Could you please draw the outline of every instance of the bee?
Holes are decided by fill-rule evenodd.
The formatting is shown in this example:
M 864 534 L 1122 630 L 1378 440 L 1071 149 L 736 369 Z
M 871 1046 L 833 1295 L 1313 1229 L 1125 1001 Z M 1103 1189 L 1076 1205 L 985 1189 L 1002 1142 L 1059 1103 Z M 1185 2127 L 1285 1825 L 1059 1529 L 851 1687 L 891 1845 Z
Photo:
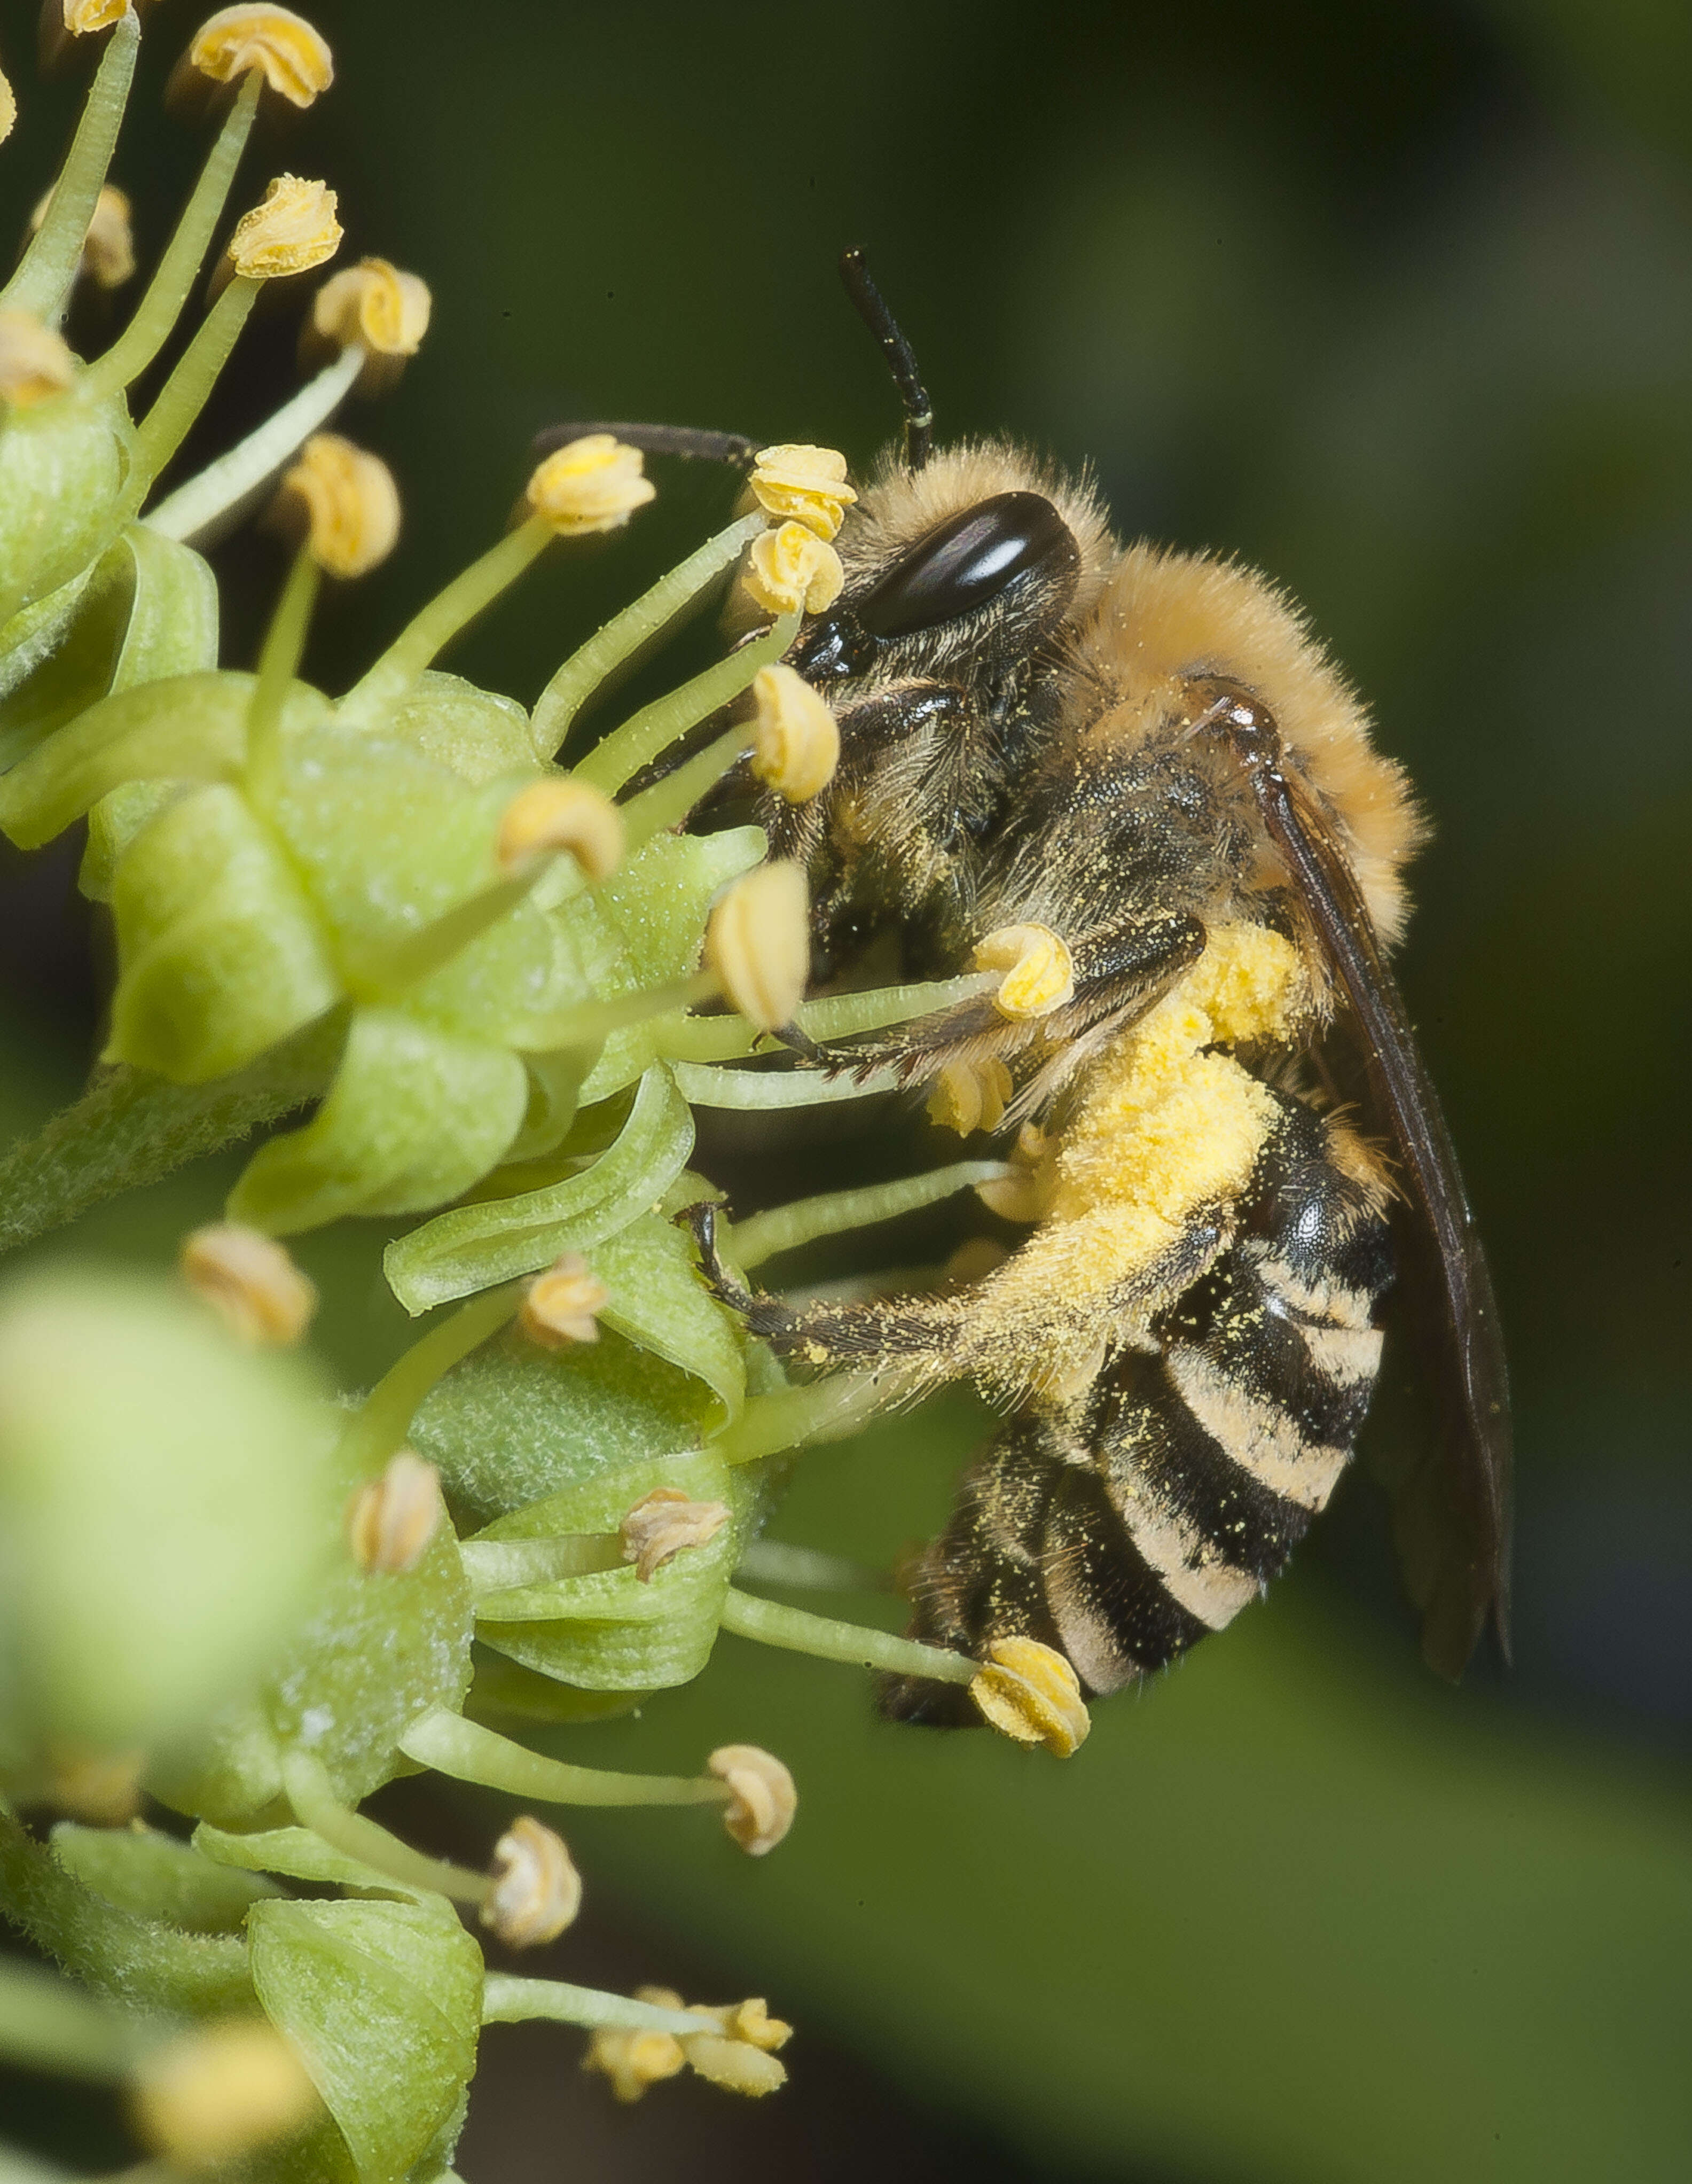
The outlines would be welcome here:
M 1490 1618 L 1506 1647 L 1510 1435 L 1506 1373 L 1491 1283 L 1444 1117 L 1386 958 L 1406 917 L 1403 870 L 1423 833 L 1402 768 L 1372 748 L 1366 713 L 1291 600 L 1261 573 L 1215 556 L 1115 540 L 1094 489 L 1005 440 L 938 448 L 916 360 L 857 254 L 846 256 L 847 286 L 891 361 L 907 415 L 904 443 L 871 476 L 836 540 L 846 580 L 837 601 L 803 626 L 788 659 L 836 714 L 842 756 L 829 788 L 804 806 L 769 797 L 761 812 L 774 855 L 800 859 L 811 877 L 818 970 L 826 973 L 894 927 L 911 973 L 948 977 L 970 967 L 989 935 L 1055 935 L 1068 952 L 1069 987 L 1038 1014 L 1008 1014 L 993 992 L 810 1061 L 939 1089 L 955 1116 L 1016 1133 L 1011 1178 L 982 1194 L 1023 1235 L 982 1278 L 935 1292 L 808 1306 L 745 1291 L 716 1257 L 709 1208 L 699 1218 L 706 1272 L 754 1333 L 810 1367 L 874 1371 L 896 1392 L 971 1379 L 1009 1413 L 965 1474 L 951 1521 L 915 1566 L 913 1637 L 977 1657 L 993 1640 L 1029 1635 L 1064 1653 L 1088 1695 L 1108 1693 L 1167 1665 L 1261 1594 L 1329 1499 L 1351 1456 L 1382 1367 L 1383 1306 L 1400 1258 L 1423 1297 L 1443 1420 L 1400 1491 L 1401 1538 L 1429 1662 L 1456 1675 Z M 888 1715 L 943 1725 L 975 1719 L 959 1685 L 894 1676 L 880 1691 Z M 756 443 L 693 433 L 646 443 L 743 462 Z

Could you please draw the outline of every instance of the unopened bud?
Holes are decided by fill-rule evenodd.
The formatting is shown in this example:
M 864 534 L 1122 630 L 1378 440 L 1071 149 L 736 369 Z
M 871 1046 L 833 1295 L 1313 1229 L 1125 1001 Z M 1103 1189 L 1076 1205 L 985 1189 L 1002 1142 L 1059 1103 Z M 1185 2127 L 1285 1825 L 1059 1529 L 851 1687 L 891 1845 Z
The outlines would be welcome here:
M 993 1131 L 999 1126 L 1015 1089 L 1008 1066 L 994 1056 L 979 1062 L 957 1061 L 947 1064 L 937 1076 L 926 1112 L 933 1122 L 965 1137 L 977 1130 Z
M 578 1914 L 582 1893 L 582 1881 L 561 1837 L 537 1820 L 528 1815 L 519 1817 L 496 1845 L 492 1888 L 481 1913 L 481 1923 L 509 1947 L 526 1947 L 549 1942 L 571 1924 Z
M 421 1561 L 437 1528 L 442 1513 L 437 1468 L 408 1450 L 401 1450 L 392 1457 L 380 1477 L 365 1484 L 353 1496 L 348 1513 L 348 1535 L 354 1560 L 365 1574 L 404 1574 L 415 1569 Z
M 589 784 L 565 777 L 551 777 L 531 783 L 515 794 L 502 816 L 496 841 L 496 860 L 508 875 L 520 871 L 537 857 L 560 853 L 570 854 L 589 882 L 602 882 L 617 867 L 623 852 L 626 829 L 621 813 L 607 797 Z
M 46 1797 L 57 1810 L 91 1826 L 122 1827 L 138 1815 L 142 1802 L 141 1782 L 146 1763 L 146 1753 L 137 1751 L 114 1753 L 78 1744 L 55 1741 L 47 1752 Z
M 384 461 L 337 434 L 323 432 L 308 438 L 293 465 L 283 475 L 276 511 L 283 527 L 303 532 L 313 560 L 327 573 L 345 580 L 362 576 L 380 564 L 393 549 L 400 532 L 401 506 L 396 482 Z
M 846 457 L 833 449 L 804 444 L 777 444 L 760 451 L 749 483 L 763 510 L 778 520 L 796 520 L 826 541 L 832 540 L 841 527 L 845 507 L 857 500 L 855 491 L 846 482 Z
M 836 599 L 843 586 L 843 569 L 833 548 L 800 522 L 788 521 L 754 539 L 741 577 L 742 587 L 755 606 L 772 615 L 801 612 L 814 615 L 822 612 Z
M 319 1293 L 281 1243 L 255 1229 L 235 1223 L 219 1223 L 197 1229 L 184 1239 L 179 1257 L 180 1272 L 193 1292 L 215 1310 L 240 1340 L 253 1346 L 292 1346 L 301 1340 L 316 1312 Z
M 111 291 L 125 284 L 136 270 L 131 202 L 125 192 L 109 183 L 101 188 L 84 242 L 78 272 L 87 274 L 102 290 Z M 51 207 L 53 193 L 50 192 L 36 204 L 31 220 L 31 232 L 39 231 Z
M 1051 929 L 1038 923 L 1002 927 L 986 935 L 975 949 L 972 961 L 974 969 L 1005 973 L 993 998 L 994 1006 L 1009 1019 L 1036 1019 L 1069 1002 L 1074 993 L 1073 962 L 1065 941 Z
M 756 1028 L 771 1032 L 791 1022 L 804 996 L 810 968 L 809 889 L 803 866 L 784 861 L 764 864 L 732 883 L 712 910 L 707 928 L 704 954 L 730 1003 Z
M 262 281 L 288 276 L 313 270 L 333 257 L 343 237 L 337 215 L 337 196 L 326 184 L 285 174 L 271 180 L 262 203 L 241 217 L 231 236 L 225 261 L 229 270 L 239 276 Z
M 791 1773 L 781 1761 L 760 1748 L 747 1745 L 728 1745 L 712 1752 L 707 1762 L 710 1771 L 727 1784 L 732 1794 L 724 1815 L 725 1830 L 749 1855 L 763 1856 L 782 1841 L 793 1824 L 798 1800 Z
M 71 387 L 75 375 L 75 359 L 61 337 L 29 313 L 0 309 L 0 404 L 25 410 L 52 398 Z
M 602 2073 L 609 2079 L 614 2097 L 621 2103 L 631 2103 L 639 2099 L 648 2086 L 678 2075 L 687 2062 L 680 2042 L 669 2032 L 599 2026 L 593 2033 L 582 2068 Z M 680 2012 L 682 1997 L 671 1989 L 648 1986 L 637 1989 L 635 1998 L 656 2008 Z
M 593 1273 L 587 1260 L 579 1254 L 567 1251 L 530 1284 L 516 1319 L 521 1333 L 541 1348 L 556 1351 L 574 1344 L 598 1341 L 598 1314 L 609 1301 L 609 1293 Z
M 710 1542 L 729 1520 L 730 1509 L 721 1502 L 693 1500 L 681 1490 L 662 1486 L 651 1491 L 627 1512 L 619 1529 L 624 1561 L 635 1563 L 637 1580 L 645 1584 L 679 1552 Z
M 608 531 L 626 523 L 634 510 L 655 499 L 655 487 L 644 476 L 642 451 L 621 443 L 609 433 L 594 433 L 564 445 L 546 458 L 532 476 L 526 491 L 527 504 L 559 536 L 575 536 Z
M 753 724 L 754 748 L 750 767 L 755 777 L 792 804 L 798 805 L 815 797 L 833 776 L 839 760 L 840 743 L 838 724 L 825 699 L 793 669 L 779 662 L 760 670 L 751 686 L 757 710 Z
M 156 2154 L 191 2169 L 217 2165 L 304 2128 L 320 2110 L 317 2093 L 297 2052 L 281 2033 L 264 2020 L 231 2020 L 185 2035 L 148 2057 L 135 2072 L 131 2108 L 137 2133 Z
M 190 44 L 186 65 L 213 82 L 227 83 L 254 69 L 262 70 L 268 87 L 299 109 L 308 108 L 334 81 L 331 48 L 311 25 L 289 8 L 269 4 L 236 5 L 218 11 L 203 25 Z
M 1072 1755 L 1088 1735 L 1090 1721 L 1074 1668 L 1063 1654 L 1032 1638 L 1020 1636 L 992 1641 L 988 1649 L 988 1660 L 969 1685 L 970 1696 L 987 1723 L 1018 1742 L 1043 1745 L 1060 1758 Z

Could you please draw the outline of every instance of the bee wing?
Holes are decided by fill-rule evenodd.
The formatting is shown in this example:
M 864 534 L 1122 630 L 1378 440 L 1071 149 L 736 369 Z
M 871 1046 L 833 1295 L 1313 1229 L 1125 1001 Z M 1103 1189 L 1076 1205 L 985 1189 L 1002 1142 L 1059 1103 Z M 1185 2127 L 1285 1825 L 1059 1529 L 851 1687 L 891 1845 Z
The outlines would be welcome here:
M 1444 1427 L 1442 1439 L 1398 1486 L 1395 1512 L 1406 1580 L 1423 1614 L 1422 1648 L 1432 1666 L 1453 1678 L 1460 1673 L 1490 1613 L 1508 1657 L 1509 1521 L 1511 1441 L 1507 1371 L 1492 1281 L 1439 1099 L 1422 1061 L 1399 988 L 1383 958 L 1370 912 L 1329 821 L 1291 772 L 1275 769 L 1255 783 L 1265 819 L 1295 883 L 1320 944 L 1342 983 L 1355 1022 L 1373 1103 L 1391 1128 L 1418 1235 L 1411 1249 L 1432 1279 L 1429 1316 Z

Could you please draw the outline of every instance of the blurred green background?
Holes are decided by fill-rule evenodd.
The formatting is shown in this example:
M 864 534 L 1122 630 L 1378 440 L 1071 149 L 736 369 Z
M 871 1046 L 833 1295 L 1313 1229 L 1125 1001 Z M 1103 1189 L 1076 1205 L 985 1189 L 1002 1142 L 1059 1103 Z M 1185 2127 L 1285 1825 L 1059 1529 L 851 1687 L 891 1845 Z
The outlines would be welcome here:
M 801 2027 L 789 2092 L 757 2111 L 670 2086 L 626 2115 L 576 2080 L 568 2039 L 493 2036 L 463 2166 L 472 2184 L 669 2174 L 1362 2184 L 1394 2179 L 1678 2180 L 1692 2170 L 1692 1469 L 1688 1468 L 1689 987 L 1692 987 L 1692 15 L 1678 0 L 1054 6 L 862 0 L 852 8 L 320 0 L 341 77 L 332 98 L 259 155 L 337 186 L 352 252 L 381 251 L 432 282 L 437 326 L 397 395 L 351 423 L 400 473 L 409 530 L 392 564 L 324 613 L 311 665 L 331 686 L 504 521 L 535 428 L 561 416 L 654 417 L 838 444 L 865 460 L 893 425 L 893 398 L 834 279 L 841 245 L 865 243 L 917 346 L 946 436 L 1005 429 L 1096 470 L 1124 532 L 1233 551 L 1284 579 L 1362 687 L 1437 821 L 1402 970 L 1494 1254 L 1520 1401 L 1517 1659 L 1446 1691 L 1421 1671 L 1372 1487 L 1355 1479 L 1274 1596 L 1166 1681 L 1096 1709 L 1094 1739 L 1071 1765 L 876 1724 L 860 1677 L 727 1641 L 699 1685 L 576 1743 L 608 1764 L 692 1764 L 707 1739 L 765 1742 L 793 1763 L 804 1802 L 792 1841 L 756 1866 L 673 1818 L 607 1816 L 572 1828 L 596 1917 L 554 1952 L 560 1975 L 672 1978 L 718 1993 L 762 1991 Z M 1 866 L 8 1122 L 19 1128 L 71 1091 L 97 1035 L 103 940 L 75 909 L 68 855 Z M 536 577 L 450 663 L 527 699 L 571 644 L 722 517 L 726 482 L 675 467 L 629 534 Z M 776 1532 L 878 1561 L 937 1523 L 981 1418 L 958 1398 L 804 1467 Z M 349 1383 L 366 1380 L 402 1340 L 365 1233 L 307 1247 L 330 1295 L 324 1342 Z M 153 248 L 199 149 L 156 112 L 160 56 L 193 20 L 180 3 L 155 14 L 152 71 L 119 171 Z M 0 14 L 25 117 L 0 168 L 19 226 L 67 124 L 70 87 L 33 92 L 23 65 L 32 7 Z M 75 1246 L 159 1260 L 228 1179 L 211 1168 L 89 1223 Z M 292 325 L 256 327 L 195 447 L 221 445 L 290 384 Z M 279 571 L 273 545 L 241 538 L 224 550 L 230 660 L 248 660 Z M 921 1139 L 841 1153 L 909 1167 Z M 461 1821 L 411 1803 L 408 1822 L 446 1841 Z

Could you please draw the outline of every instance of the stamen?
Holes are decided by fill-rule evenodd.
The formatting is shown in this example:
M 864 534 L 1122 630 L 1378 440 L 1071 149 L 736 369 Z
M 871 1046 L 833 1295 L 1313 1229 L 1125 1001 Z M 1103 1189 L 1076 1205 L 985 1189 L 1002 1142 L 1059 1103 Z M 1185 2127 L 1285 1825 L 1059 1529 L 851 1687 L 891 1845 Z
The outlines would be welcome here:
M 791 668 L 779 662 L 760 670 L 752 684 L 756 711 L 753 726 L 752 772 L 757 778 L 794 805 L 810 800 L 832 779 L 838 763 L 840 747 L 838 727 L 825 699 Z
M 717 783 L 749 753 L 751 732 L 749 727 L 734 727 L 621 807 L 632 853 L 662 831 L 679 826 Z
M 656 488 L 644 476 L 642 451 L 619 443 L 611 433 L 596 433 L 568 443 L 547 457 L 532 475 L 526 489 L 527 504 L 560 536 L 573 537 L 609 531 L 626 523 L 634 510 L 656 499 Z
M 273 783 L 280 760 L 281 722 L 286 703 L 302 658 L 320 582 L 320 569 L 308 540 L 298 548 L 262 648 L 247 718 L 246 777 L 250 787 L 266 788 Z
M 474 1296 L 433 1328 L 397 1360 L 370 1391 L 348 1424 L 340 1443 L 339 1458 L 356 1473 L 374 1471 L 401 1445 L 419 1407 L 437 1382 L 513 1317 L 520 1300 L 520 1286 L 512 1282 Z
M 591 2028 L 604 2027 L 679 2035 L 697 2030 L 697 2021 L 683 2012 L 677 1997 L 674 2008 L 641 1997 L 671 1991 L 644 1988 L 633 1998 L 560 1982 L 491 1972 L 485 1978 L 481 2017 L 482 2024 L 548 2020 Z
M 428 286 L 417 276 L 399 270 L 385 259 L 369 257 L 331 276 L 317 292 L 300 342 L 301 365 L 309 366 L 326 354 L 357 349 L 364 358 L 359 391 L 366 396 L 389 390 L 397 381 L 407 359 L 417 352 L 430 325 L 433 301 Z
M 398 1748 L 409 1758 L 442 1774 L 525 1798 L 551 1803 L 608 1807 L 721 1804 L 734 1794 L 724 1781 L 713 1776 L 686 1777 L 622 1774 L 581 1767 L 547 1758 L 444 1708 L 435 1708 L 410 1724 L 398 1741 Z
M 502 816 L 496 846 L 496 858 L 503 872 L 516 873 L 538 857 L 570 853 L 591 883 L 604 882 L 622 861 L 625 835 L 623 816 L 607 798 L 587 784 L 566 777 L 537 782 L 518 793 Z
M 711 912 L 705 937 L 705 957 L 732 1006 L 760 1029 L 771 1033 L 791 1021 L 802 999 L 810 971 L 809 888 L 804 867 L 793 861 L 779 861 L 760 866 L 732 884 Z
M 796 1813 L 797 1796 L 791 1773 L 781 1761 L 760 1747 L 739 1744 L 721 1747 L 709 1756 L 708 1766 L 729 1788 L 732 1799 L 723 1818 L 726 1832 L 750 1856 L 762 1856 L 778 1845 L 789 1831 Z
M 55 186 L 50 210 L 0 298 L 0 308 L 25 312 L 46 323 L 57 324 L 73 287 L 84 243 L 114 148 L 133 75 L 140 36 L 139 18 L 125 0 L 104 50 L 66 160 Z
M 645 1585 L 680 1552 L 710 1542 L 729 1520 L 731 1513 L 726 1503 L 716 1501 L 696 1501 L 679 1489 L 661 1487 L 654 1490 L 626 1512 L 620 1529 L 623 1560 L 635 1564 L 637 1580 Z
M 583 2070 L 600 2072 L 609 2080 L 614 2098 L 621 2104 L 631 2104 L 641 2098 L 648 2086 L 678 2075 L 687 2065 L 680 2039 L 670 2032 L 604 2027 L 595 2030 L 582 2060 Z M 637 1989 L 637 1998 L 655 2008 L 682 2009 L 681 1996 L 673 1990 L 648 1986 Z
M 367 1482 L 354 1496 L 348 1510 L 347 1533 L 354 1561 L 365 1574 L 405 1575 L 418 1567 L 438 1529 L 442 1513 L 437 1468 L 407 1449 L 392 1455 L 380 1478 Z
M 993 998 L 996 1009 L 1007 1018 L 1020 1021 L 1042 1017 L 1074 998 L 1073 962 L 1068 948 L 1060 935 L 1044 925 L 1034 923 L 1005 927 L 990 933 L 977 944 L 971 961 L 975 969 L 1003 971 L 1005 974 Z
M 366 574 L 388 556 L 398 539 L 401 515 L 399 495 L 392 475 L 384 462 L 337 434 L 319 432 L 307 442 L 298 460 L 282 478 L 276 511 L 296 528 L 303 518 L 306 545 L 318 566 L 331 576 L 348 580 Z
M 543 1349 L 555 1352 L 578 1344 L 596 1342 L 598 1338 L 598 1315 L 609 1301 L 609 1293 L 593 1275 L 587 1260 L 576 1252 L 565 1252 L 548 1269 L 528 1284 L 516 1322 L 524 1336 Z
M 281 1243 L 253 1228 L 234 1223 L 218 1223 L 198 1228 L 185 1237 L 179 1256 L 180 1271 L 191 1290 L 215 1311 L 240 1340 L 250 1346 L 291 1346 L 301 1340 L 317 1310 L 318 1291 Z
M 309 23 L 288 8 L 270 4 L 231 6 L 217 12 L 202 25 L 191 43 L 186 64 L 214 82 L 226 83 L 250 71 L 258 71 L 269 87 L 298 109 L 308 109 L 333 82 L 332 57 L 326 42 Z
M 9 137 L 16 124 L 19 110 L 16 97 L 9 80 L 0 70 L 0 142 Z
M 122 190 L 108 183 L 101 187 L 76 270 L 78 278 L 86 273 L 102 290 L 111 291 L 125 284 L 136 270 L 131 200 Z M 53 201 L 51 191 L 37 204 L 31 219 L 31 233 L 40 231 Z
M 1043 1745 L 1060 1758 L 1071 1756 L 1089 1734 L 1090 1720 L 1074 1669 L 1064 1655 L 1029 1636 L 994 1640 L 988 1648 L 988 1660 L 971 1684 L 971 1697 L 988 1724 L 1018 1742 Z
M 777 616 L 792 613 L 820 614 L 834 602 L 844 585 L 843 569 L 833 548 L 800 522 L 788 521 L 753 540 L 741 579 L 742 588 L 755 607 Z
M 258 2018 L 233 2019 L 186 2032 L 146 2057 L 136 2071 L 131 2099 L 132 2120 L 143 2142 L 166 2161 L 191 2169 L 219 2166 L 267 2143 L 297 2134 L 322 2112 L 316 2090 L 296 2049 L 276 2028 Z
M 965 1137 L 978 1130 L 996 1130 L 1014 1094 L 1014 1083 L 1006 1064 L 996 1056 L 978 1062 L 958 1061 L 946 1065 L 939 1073 L 927 1106 L 927 1116 L 937 1124 Z
M 748 688 L 761 668 L 786 652 L 798 632 L 799 616 L 785 616 L 760 638 L 743 645 L 673 692 L 643 708 L 604 739 L 576 767 L 576 775 L 612 795 L 665 749 Z
M 876 1628 L 825 1617 L 730 1588 L 719 1613 L 721 1627 L 749 1640 L 862 1668 L 960 1684 L 971 1683 L 980 1665 L 968 1656 L 932 1646 Z
M 234 276 L 257 281 L 287 277 L 314 270 L 333 256 L 344 236 L 337 217 L 338 194 L 322 182 L 284 174 L 271 180 L 263 200 L 239 220 L 227 246 L 226 260 Z
M 588 639 L 559 670 L 537 701 L 532 724 L 537 755 L 544 760 L 559 751 L 580 708 L 618 666 L 660 635 L 697 603 L 710 585 L 737 560 L 744 546 L 765 528 L 760 516 L 741 518 L 704 544 Z
M 778 521 L 795 520 L 825 541 L 832 541 L 840 530 L 845 508 L 859 498 L 847 482 L 847 459 L 836 450 L 805 444 L 778 444 L 762 449 L 749 480 L 750 488 L 761 507 Z
M 253 124 L 262 80 L 255 75 L 248 81 L 226 117 L 157 269 L 128 326 L 115 343 L 90 367 L 86 386 L 97 399 L 132 382 L 152 362 L 164 345 L 186 302 L 226 202 Z
M 174 455 L 206 403 L 263 286 L 257 278 L 231 278 L 203 321 L 137 430 L 128 499 L 131 508 L 139 509 L 160 472 Z
M 493 1886 L 487 1875 L 420 1852 L 370 1818 L 345 1807 L 337 1797 L 323 1765 L 309 1752 L 294 1748 L 283 1753 L 281 1769 L 285 1796 L 299 1823 L 338 1851 L 407 1887 L 448 1896 L 456 1901 L 480 1906 L 487 1903 Z
M 576 1919 L 582 1896 L 582 1882 L 561 1837 L 532 1816 L 520 1816 L 496 1845 L 493 1880 L 481 1913 L 481 1922 L 508 1946 L 523 1948 L 551 1942 Z
M 1001 1161 L 965 1162 L 892 1182 L 822 1195 L 776 1207 L 734 1224 L 723 1246 L 732 1262 L 749 1271 L 771 1257 L 824 1237 L 891 1219 L 938 1202 L 950 1195 L 1006 1177 L 1013 1171 Z
M 844 1439 L 898 1398 L 901 1390 L 884 1372 L 838 1371 L 813 1382 L 749 1398 L 736 1421 L 711 1443 L 713 1451 L 732 1466 L 807 1444 Z
M 75 382 L 76 370 L 75 356 L 59 335 L 29 313 L 0 309 L 0 404 L 16 410 L 31 409 L 65 392 Z

